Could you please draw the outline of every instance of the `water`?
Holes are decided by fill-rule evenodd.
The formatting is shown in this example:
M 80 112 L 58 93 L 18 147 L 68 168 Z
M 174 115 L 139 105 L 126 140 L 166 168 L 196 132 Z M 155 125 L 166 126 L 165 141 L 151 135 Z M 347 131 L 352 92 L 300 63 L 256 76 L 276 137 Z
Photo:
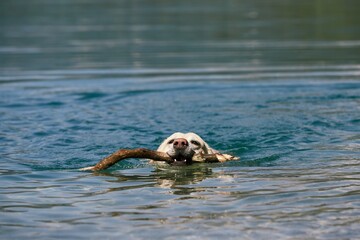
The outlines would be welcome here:
M 52 1 L 38 0 L 26 1 L 15 0 L 0 2 L 0 194 L 0 239 L 53 239 L 146 239 L 355 239 L 360 237 L 360 41 L 358 1 L 211 1 L 104 1 Z M 96 173 L 82 172 L 76 169 L 95 164 L 102 158 L 120 148 L 144 147 L 155 149 L 163 139 L 175 131 L 193 131 L 199 134 L 214 148 L 241 157 L 241 160 L 222 164 L 204 164 L 160 170 L 143 160 L 129 159 L 105 171 Z

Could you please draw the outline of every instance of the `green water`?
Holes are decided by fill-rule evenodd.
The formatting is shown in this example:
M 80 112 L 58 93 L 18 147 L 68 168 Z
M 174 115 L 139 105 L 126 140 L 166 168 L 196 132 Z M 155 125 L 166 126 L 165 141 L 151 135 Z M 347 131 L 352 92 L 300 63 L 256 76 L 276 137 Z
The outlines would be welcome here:
M 14 0 L 0 2 L 0 183 L 0 239 L 7 239 L 220 239 L 358 239 L 360 235 L 360 28 L 359 1 L 212 1 L 81 1 Z M 176 131 L 192 131 L 198 133 L 214 148 L 240 157 L 239 161 L 217 164 L 202 164 L 161 170 L 144 160 L 128 159 L 103 172 L 93 173 L 77 171 L 82 167 L 93 165 L 116 149 L 141 147 L 156 149 L 164 138 Z

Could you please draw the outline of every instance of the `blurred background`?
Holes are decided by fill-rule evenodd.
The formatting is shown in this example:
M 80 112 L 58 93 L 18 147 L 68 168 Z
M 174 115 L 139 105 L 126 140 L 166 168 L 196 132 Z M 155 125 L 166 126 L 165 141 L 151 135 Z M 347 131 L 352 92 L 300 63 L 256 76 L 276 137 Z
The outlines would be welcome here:
M 358 12 L 359 3 L 355 0 L 317 0 L 295 1 L 291 0 L 253 1 L 197 1 L 163 1 L 159 0 L 149 1 L 116 1 L 112 0 L 98 1 L 91 0 L 57 1 L 34 0 L 30 1 L 13 0 L 0 2 L 1 20 L 0 52 L 2 56 L 0 62 L 2 77 L 13 74 L 17 71 L 38 70 L 115 70 L 191 68 L 230 68 L 235 70 L 241 67 L 257 66 L 302 66 L 310 67 L 328 65 L 353 65 L 359 62 L 359 45 L 359 26 L 360 18 Z

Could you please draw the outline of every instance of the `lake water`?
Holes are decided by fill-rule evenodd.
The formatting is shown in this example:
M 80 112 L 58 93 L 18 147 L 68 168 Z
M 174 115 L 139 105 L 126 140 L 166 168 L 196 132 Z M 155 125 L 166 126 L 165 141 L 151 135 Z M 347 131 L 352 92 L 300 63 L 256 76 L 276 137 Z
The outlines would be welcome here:
M 306 0 L 302 1 L 160 1 L 82 1 L 11 0 L 0 2 L 0 239 L 301 239 L 360 239 L 360 28 L 359 1 Z M 238 156 L 242 160 L 218 164 L 203 164 L 159 170 L 145 160 L 128 159 L 105 171 L 95 173 L 81 172 L 79 168 L 96 164 L 99 160 L 120 148 L 144 148 L 156 149 L 163 139 L 176 131 L 193 131 L 202 136 L 213 148 Z

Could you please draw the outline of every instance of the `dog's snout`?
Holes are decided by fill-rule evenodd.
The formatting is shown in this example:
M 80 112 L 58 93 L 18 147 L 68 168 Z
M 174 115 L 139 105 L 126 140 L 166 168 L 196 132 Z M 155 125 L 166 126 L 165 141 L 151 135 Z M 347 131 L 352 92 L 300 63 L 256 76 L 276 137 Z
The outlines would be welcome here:
M 187 140 L 183 138 L 179 138 L 175 139 L 173 143 L 173 147 L 177 149 L 181 149 L 186 148 L 189 144 Z

